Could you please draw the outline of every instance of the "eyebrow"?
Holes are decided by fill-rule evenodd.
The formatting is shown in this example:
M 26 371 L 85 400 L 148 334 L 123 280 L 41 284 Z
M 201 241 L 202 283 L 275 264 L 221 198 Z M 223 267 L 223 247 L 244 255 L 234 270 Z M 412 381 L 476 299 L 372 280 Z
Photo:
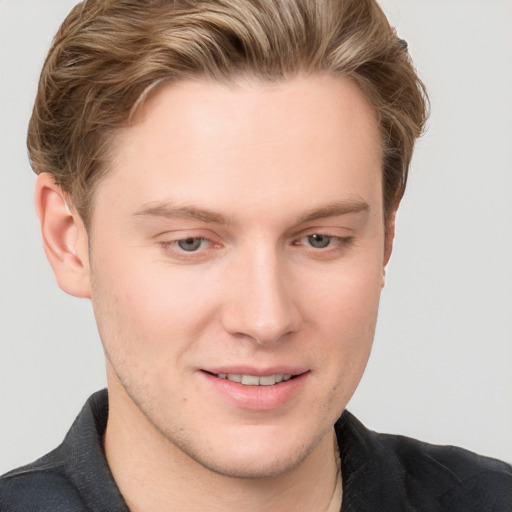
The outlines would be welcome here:
M 136 216 L 150 216 L 170 218 L 178 218 L 198 220 L 202 222 L 220 224 L 233 224 L 233 222 L 222 214 L 206 209 L 185 206 L 181 207 L 173 206 L 169 204 L 161 204 L 159 205 L 151 206 L 135 213 Z
M 151 216 L 169 218 L 179 218 L 197 220 L 202 222 L 223 225 L 232 225 L 236 222 L 220 213 L 211 210 L 199 208 L 192 206 L 186 206 L 178 207 L 168 203 L 152 205 L 133 214 L 136 216 Z M 313 209 L 300 216 L 295 224 L 301 224 L 324 218 L 340 216 L 352 213 L 366 212 L 370 209 L 369 204 L 360 198 L 355 198 L 344 201 L 328 204 L 320 208 Z
M 352 213 L 368 212 L 370 208 L 369 204 L 360 198 L 354 198 L 346 201 L 332 203 L 318 209 L 314 209 L 306 213 L 299 218 L 297 224 L 300 224 L 324 218 L 340 216 Z

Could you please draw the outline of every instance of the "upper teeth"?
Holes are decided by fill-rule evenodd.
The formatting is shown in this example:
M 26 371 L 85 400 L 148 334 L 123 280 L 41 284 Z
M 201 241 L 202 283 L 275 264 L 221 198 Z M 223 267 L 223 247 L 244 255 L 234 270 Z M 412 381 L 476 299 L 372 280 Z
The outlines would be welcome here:
M 246 385 L 253 386 L 266 386 L 273 385 L 280 382 L 289 380 L 292 376 L 291 374 L 276 374 L 264 376 L 258 376 L 242 374 L 232 374 L 218 373 L 217 377 Z

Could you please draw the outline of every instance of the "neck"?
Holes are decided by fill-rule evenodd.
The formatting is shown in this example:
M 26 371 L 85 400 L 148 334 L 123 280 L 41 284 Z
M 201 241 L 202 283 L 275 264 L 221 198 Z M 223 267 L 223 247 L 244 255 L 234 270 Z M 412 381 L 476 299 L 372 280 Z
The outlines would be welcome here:
M 131 512 L 154 512 L 167 511 L 172 503 L 172 508 L 184 512 L 200 510 L 223 511 L 243 510 L 247 512 L 266 510 L 293 510 L 299 512 L 339 511 L 341 500 L 341 478 L 337 456 L 337 442 L 333 443 L 334 432 L 328 432 L 302 462 L 288 472 L 276 476 L 253 479 L 249 478 L 236 478 L 215 473 L 193 460 L 155 429 L 127 396 L 111 393 L 109 401 L 109 417 L 105 439 L 105 448 L 107 459 L 115 480 Z

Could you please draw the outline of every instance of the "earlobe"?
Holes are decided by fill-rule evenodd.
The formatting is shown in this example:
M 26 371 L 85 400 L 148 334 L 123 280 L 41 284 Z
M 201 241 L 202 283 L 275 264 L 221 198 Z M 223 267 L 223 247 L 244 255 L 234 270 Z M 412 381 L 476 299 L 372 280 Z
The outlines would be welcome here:
M 36 210 L 40 223 L 45 253 L 53 269 L 60 288 L 67 293 L 77 297 L 90 298 L 90 287 L 87 231 L 79 215 L 68 206 L 64 192 L 55 182 L 52 176 L 47 173 L 42 173 L 37 176 L 34 199 Z

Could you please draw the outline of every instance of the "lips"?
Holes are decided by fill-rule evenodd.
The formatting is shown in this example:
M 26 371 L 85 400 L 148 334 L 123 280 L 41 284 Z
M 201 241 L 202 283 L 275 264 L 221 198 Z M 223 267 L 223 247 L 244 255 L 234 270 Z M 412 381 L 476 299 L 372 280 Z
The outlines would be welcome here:
M 279 373 L 261 376 L 247 374 L 231 373 L 219 373 L 215 376 L 221 379 L 226 379 L 232 382 L 240 383 L 247 386 L 271 386 L 291 379 L 294 375 Z
M 265 411 L 275 410 L 293 404 L 309 381 L 310 371 L 300 368 L 283 367 L 264 370 L 236 367 L 238 368 L 223 368 L 202 370 L 198 373 L 203 377 L 209 393 L 213 391 L 212 399 L 216 396 L 224 403 L 229 403 L 242 410 Z

